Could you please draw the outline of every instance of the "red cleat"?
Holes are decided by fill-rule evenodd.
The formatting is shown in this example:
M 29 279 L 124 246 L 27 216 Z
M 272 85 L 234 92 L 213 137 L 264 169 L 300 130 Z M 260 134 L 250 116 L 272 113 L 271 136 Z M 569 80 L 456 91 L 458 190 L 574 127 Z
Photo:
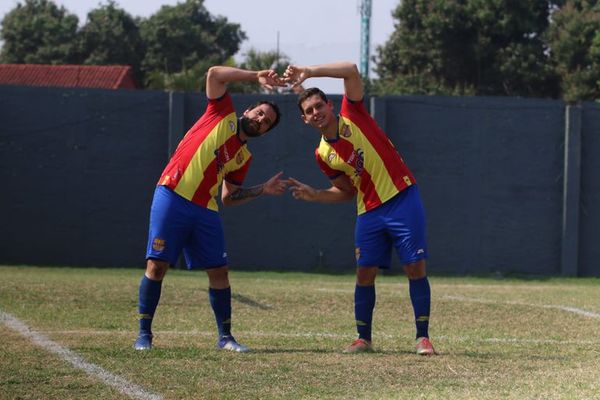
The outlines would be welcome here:
M 349 346 L 342 352 L 346 353 L 358 353 L 373 352 L 373 350 L 371 342 L 361 338 L 357 339 Z
M 435 355 L 436 353 L 431 342 L 430 342 L 429 338 L 425 337 L 421 337 L 417 339 L 416 344 L 416 353 L 419 355 Z

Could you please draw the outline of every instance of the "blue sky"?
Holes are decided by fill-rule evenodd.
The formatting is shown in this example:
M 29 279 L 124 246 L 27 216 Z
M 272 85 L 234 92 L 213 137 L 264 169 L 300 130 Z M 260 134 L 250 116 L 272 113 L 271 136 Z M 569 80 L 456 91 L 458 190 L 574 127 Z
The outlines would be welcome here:
M 341 60 L 347 60 L 360 63 L 360 25 L 359 0 L 306 0 L 298 1 L 276 0 L 205 0 L 204 4 L 211 14 L 226 16 L 230 22 L 239 23 L 248 36 L 236 58 L 241 61 L 244 52 L 251 48 L 263 51 L 276 50 L 279 36 L 279 50 L 287 55 L 294 63 L 308 65 Z M 401 0 L 372 0 L 371 35 L 371 54 L 375 54 L 376 46 L 385 44 L 394 29 L 391 13 Z M 163 5 L 175 5 L 178 0 L 117 0 L 118 5 L 135 16 L 147 17 L 155 12 Z M 101 0 L 55 0 L 56 4 L 61 5 L 79 17 L 80 25 L 84 23 L 88 11 L 99 6 Z M 335 79 L 312 79 L 306 82 L 306 86 L 318 86 L 328 93 L 341 93 L 343 89 L 341 82 Z M 23 1 L 15 0 L 1 0 L 0 5 L 0 17 Z

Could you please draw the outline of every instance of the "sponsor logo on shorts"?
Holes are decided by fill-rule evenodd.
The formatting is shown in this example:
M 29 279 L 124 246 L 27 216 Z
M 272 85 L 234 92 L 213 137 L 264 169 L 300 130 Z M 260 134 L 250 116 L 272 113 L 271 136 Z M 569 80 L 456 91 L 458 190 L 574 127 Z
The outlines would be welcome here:
M 355 257 L 357 261 L 359 260 L 360 256 L 360 248 L 358 247 L 356 248 L 355 249 Z
M 233 121 L 229 121 L 229 127 L 231 131 L 231 132 L 235 132 L 236 128 L 235 127 L 235 123 Z
M 242 152 L 238 152 L 237 156 L 236 157 L 236 162 L 239 166 L 240 165 L 244 162 L 244 156 Z
M 222 258 L 226 258 L 227 256 L 227 252 L 223 252 L 222 257 Z
M 412 183 L 409 177 L 407 176 L 403 176 L 403 179 L 407 185 L 408 186 L 412 185 Z
M 424 249 L 420 248 L 422 249 L 418 249 L 416 253 L 419 254 L 423 254 L 425 252 Z
M 154 238 L 153 240 L 152 247 L 154 251 L 160 252 L 164 251 L 166 243 L 166 240 L 159 238 Z
M 332 163 L 336 156 L 336 153 L 335 152 L 331 152 L 328 156 L 328 162 L 331 163 Z

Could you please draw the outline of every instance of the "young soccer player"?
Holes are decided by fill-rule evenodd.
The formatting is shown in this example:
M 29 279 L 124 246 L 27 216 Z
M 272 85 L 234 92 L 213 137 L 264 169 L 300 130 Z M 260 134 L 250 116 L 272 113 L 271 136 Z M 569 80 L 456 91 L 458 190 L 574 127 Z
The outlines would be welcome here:
M 206 271 L 209 281 L 209 299 L 215 316 L 219 336 L 217 348 L 239 352 L 249 351 L 247 347 L 238 343 L 231 334 L 231 294 L 223 230 L 218 211 L 216 197 L 221 187 L 221 201 L 225 206 L 243 204 L 262 195 L 282 195 L 285 191 L 287 182 L 280 179 L 281 171 L 261 185 L 248 188 L 241 187 L 251 160 L 251 155 L 246 144 L 247 139 L 261 136 L 276 126 L 280 118 L 279 108 L 271 102 L 262 101 L 244 111 L 239 120 L 234 109 L 232 100 L 226 89 L 226 83 L 233 81 L 256 81 L 268 88 L 285 85 L 273 70 L 252 71 L 223 66 L 214 66 L 209 69 L 206 82 L 207 107 L 205 112 L 183 138 L 158 181 L 151 207 L 146 270 L 139 287 L 139 335 L 134 345 L 136 350 L 149 350 L 152 346 L 152 322 L 160 298 L 163 279 L 170 265 L 174 265 L 183 250 L 188 268 L 201 268 Z
M 344 94 L 339 117 L 334 114 L 332 103 L 319 88 L 309 88 L 300 94 L 298 103 L 303 121 L 320 131 L 321 139 L 316 151 L 316 160 L 323 173 L 328 176 L 332 184 L 331 188 L 318 190 L 295 179 L 289 177 L 291 192 L 296 199 L 324 203 L 333 203 L 352 200 L 356 195 L 358 215 L 355 230 L 355 241 L 357 265 L 357 277 L 355 289 L 355 315 L 358 337 L 344 352 L 352 353 L 372 351 L 372 319 L 376 298 L 375 281 L 379 268 L 390 268 L 391 250 L 395 249 L 402 262 L 409 281 L 409 290 L 416 323 L 416 353 L 422 355 L 433 355 L 435 351 L 429 339 L 428 328 L 430 312 L 430 288 L 426 272 L 425 260 L 427 255 L 424 212 L 415 179 L 388 138 L 367 111 L 363 103 L 363 85 L 356 65 L 347 61 L 313 66 L 288 65 L 283 79 L 295 86 L 312 77 L 327 77 L 344 79 Z

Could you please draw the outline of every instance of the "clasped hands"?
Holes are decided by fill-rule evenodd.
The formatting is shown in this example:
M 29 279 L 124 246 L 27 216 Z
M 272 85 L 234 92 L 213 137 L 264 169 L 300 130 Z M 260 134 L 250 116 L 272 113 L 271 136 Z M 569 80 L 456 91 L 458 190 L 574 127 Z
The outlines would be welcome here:
M 290 85 L 296 87 L 309 77 L 308 71 L 309 71 L 307 67 L 292 65 L 288 65 L 282 77 L 273 69 L 258 71 L 258 81 L 261 85 L 269 90 L 273 90 L 276 87 L 283 87 Z

